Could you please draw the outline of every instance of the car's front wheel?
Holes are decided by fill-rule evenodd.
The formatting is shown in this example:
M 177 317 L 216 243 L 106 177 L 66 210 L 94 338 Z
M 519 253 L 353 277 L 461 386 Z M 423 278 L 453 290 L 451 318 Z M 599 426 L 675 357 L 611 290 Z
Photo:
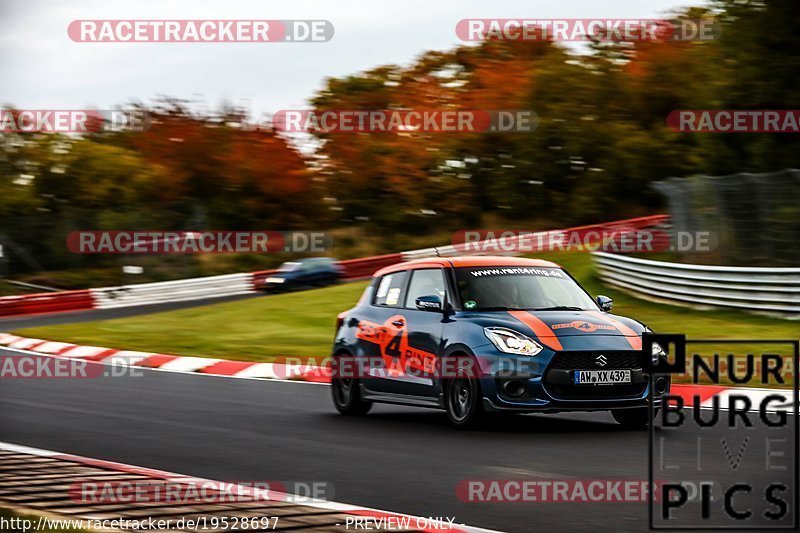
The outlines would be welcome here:
M 477 380 L 469 377 L 454 377 L 446 382 L 445 393 L 445 406 L 448 418 L 452 425 L 459 428 L 467 428 L 475 425 L 482 419 L 484 415 L 480 385 Z
M 613 410 L 612 414 L 615 420 L 624 427 L 631 429 L 646 429 L 651 421 L 650 412 L 649 407 L 643 407 L 641 408 Z M 658 411 L 657 407 L 654 411 L 654 416 Z
M 372 402 L 365 401 L 361 399 L 360 389 L 357 378 L 347 377 L 333 377 L 331 380 L 331 388 L 333 401 L 334 405 L 338 412 L 344 415 L 355 416 L 366 415 L 372 406 Z

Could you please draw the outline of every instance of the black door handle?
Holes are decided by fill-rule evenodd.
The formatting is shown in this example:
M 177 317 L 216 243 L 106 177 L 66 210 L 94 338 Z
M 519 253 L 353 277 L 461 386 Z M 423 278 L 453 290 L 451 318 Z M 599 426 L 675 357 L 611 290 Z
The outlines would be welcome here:
M 397 327 L 401 327 L 404 325 L 404 321 L 402 320 L 396 320 L 392 322 L 393 325 Z

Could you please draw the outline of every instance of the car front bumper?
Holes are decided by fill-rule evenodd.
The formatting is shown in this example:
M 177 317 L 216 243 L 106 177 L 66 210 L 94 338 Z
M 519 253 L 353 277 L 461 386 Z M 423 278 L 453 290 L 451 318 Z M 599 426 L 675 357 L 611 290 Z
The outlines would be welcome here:
M 598 370 L 587 365 L 586 360 L 592 361 L 599 351 L 552 352 L 541 358 L 537 357 L 537 364 L 517 365 L 511 370 L 503 369 L 493 361 L 493 357 L 483 358 L 483 373 L 480 378 L 481 387 L 484 399 L 484 406 L 487 411 L 528 412 L 598 411 L 616 409 L 648 407 L 651 402 L 656 406 L 660 405 L 663 397 L 669 393 L 671 383 L 668 376 L 659 376 L 652 380 L 642 369 L 641 352 L 632 350 L 622 351 L 604 351 L 609 360 L 605 369 L 625 369 L 631 372 L 631 383 L 608 385 L 574 385 L 573 374 L 576 370 Z

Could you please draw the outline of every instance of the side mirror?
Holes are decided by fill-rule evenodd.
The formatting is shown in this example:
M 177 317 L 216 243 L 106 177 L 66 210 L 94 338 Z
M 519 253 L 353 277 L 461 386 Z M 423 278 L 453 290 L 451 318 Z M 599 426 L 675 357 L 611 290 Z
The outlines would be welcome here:
M 417 298 L 415 303 L 418 310 L 425 311 L 441 312 L 443 310 L 443 306 L 442 301 L 440 297 L 435 295 L 425 295 Z
M 601 295 L 596 296 L 596 302 L 602 311 L 607 312 L 611 310 L 613 306 L 613 300 L 607 296 Z

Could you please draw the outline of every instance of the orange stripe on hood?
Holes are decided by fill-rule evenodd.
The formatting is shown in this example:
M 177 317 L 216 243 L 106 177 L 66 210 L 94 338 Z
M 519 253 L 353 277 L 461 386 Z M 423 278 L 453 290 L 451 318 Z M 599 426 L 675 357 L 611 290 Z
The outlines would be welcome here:
M 512 316 L 530 328 L 535 334 L 541 342 L 553 350 L 562 351 L 563 347 L 553 331 L 547 324 L 532 314 L 526 311 L 508 311 Z
M 589 311 L 588 313 L 614 326 L 618 331 L 624 335 L 626 339 L 633 349 L 638 350 L 642 350 L 642 340 L 640 336 L 634 332 L 631 328 L 619 321 L 598 311 Z

